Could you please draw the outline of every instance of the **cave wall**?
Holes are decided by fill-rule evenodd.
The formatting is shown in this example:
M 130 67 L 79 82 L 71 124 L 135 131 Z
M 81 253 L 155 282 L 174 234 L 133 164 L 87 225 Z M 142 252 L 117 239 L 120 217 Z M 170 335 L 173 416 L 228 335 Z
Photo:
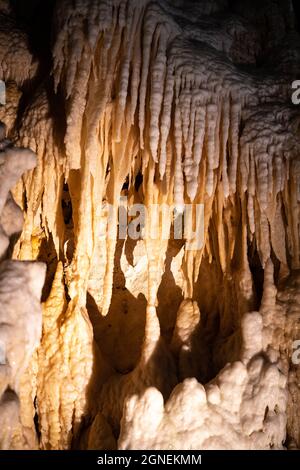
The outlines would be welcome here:
M 241 2 L 223 0 L 203 1 L 66 0 L 41 2 L 37 1 L 0 1 L 0 77 L 6 84 L 6 104 L 0 108 L 0 119 L 6 126 L 0 157 L 5 160 L 6 145 L 29 149 L 36 154 L 36 166 L 9 184 L 2 197 L 5 203 L 9 189 L 23 213 L 24 223 L 7 254 L 12 263 L 44 263 L 47 268 L 45 285 L 33 295 L 34 302 L 42 289 L 42 333 L 37 333 L 19 384 L 14 389 L 20 403 L 16 415 L 19 423 L 15 435 L 31 434 L 29 441 L 9 438 L 4 424 L 0 440 L 1 448 L 194 449 L 274 449 L 300 447 L 299 366 L 293 362 L 293 345 L 300 337 L 300 269 L 299 242 L 300 210 L 299 107 L 292 102 L 292 83 L 299 77 L 300 47 L 296 6 L 290 1 Z M 118 211 L 121 196 L 126 200 L 126 211 L 134 204 L 143 204 L 148 213 L 140 238 L 120 237 Z M 175 220 L 154 214 L 154 205 L 173 207 L 179 219 L 186 208 L 204 210 L 192 239 L 185 234 L 179 239 L 174 238 Z M 17 307 L 12 307 L 22 319 L 25 312 Z M 5 311 L 9 301 L 0 296 Z M 192 243 L 200 239 L 203 243 L 195 248 Z M 2 280 L 9 285 L 7 274 Z

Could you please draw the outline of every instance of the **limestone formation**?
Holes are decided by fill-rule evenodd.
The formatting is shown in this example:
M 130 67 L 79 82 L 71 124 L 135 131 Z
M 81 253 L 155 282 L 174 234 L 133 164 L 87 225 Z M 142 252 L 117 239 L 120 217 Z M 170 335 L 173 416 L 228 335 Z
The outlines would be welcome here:
M 300 338 L 300 159 L 299 106 L 292 97 L 299 76 L 300 40 L 294 1 L 284 0 L 262 2 L 218 0 L 60 0 L 43 15 L 37 1 L 26 9 L 9 0 L 0 2 L 0 77 L 6 84 L 6 104 L 0 110 L 0 119 L 6 124 L 8 141 L 2 136 L 0 159 L 0 316 L 8 348 L 8 365 L 3 368 L 0 444 L 6 448 L 79 449 L 269 449 L 300 448 L 300 365 L 294 360 L 296 343 Z M 42 286 L 42 335 L 40 339 L 39 298 Z M 155 212 L 156 208 L 171 208 L 173 217 Z M 137 203 L 146 210 L 144 219 L 134 212 Z M 10 369 L 10 355 L 16 355 L 17 369 Z M 41 261 L 47 265 L 46 282 L 41 273 Z M 186 229 L 178 237 L 178 226 L 183 221 Z M 10 143 L 29 150 L 16 150 Z M 140 231 L 138 240 L 131 234 Z
M 31 170 L 36 166 L 36 158 L 32 151 L 24 149 L 17 149 L 7 142 L 1 147 L 0 158 L 0 304 L 0 353 L 1 357 L 0 366 L 0 449 L 21 448 L 30 449 L 37 446 L 35 430 L 31 429 L 24 425 L 20 401 L 20 390 L 23 376 L 27 369 L 33 353 L 39 344 L 41 338 L 42 320 L 40 302 L 40 298 L 44 280 L 45 266 L 40 263 L 13 261 L 8 258 L 10 245 L 22 230 L 23 219 L 21 211 L 12 198 L 10 191 L 24 172 Z M 30 417 L 32 428 L 34 429 L 34 414 Z M 5 133 L 5 127 L 1 123 L 1 133 Z

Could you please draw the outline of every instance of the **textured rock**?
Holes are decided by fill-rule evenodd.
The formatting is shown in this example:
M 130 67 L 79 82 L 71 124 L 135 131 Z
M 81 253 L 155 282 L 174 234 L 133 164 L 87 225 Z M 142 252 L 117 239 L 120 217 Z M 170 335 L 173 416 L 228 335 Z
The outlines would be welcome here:
M 19 394 L 21 377 L 27 368 L 32 354 L 40 342 L 42 322 L 40 303 L 40 296 L 44 281 L 45 266 L 39 263 L 24 262 L 5 260 L 7 256 L 6 252 L 10 242 L 14 236 L 22 231 L 22 214 L 20 208 L 15 204 L 9 191 L 25 171 L 32 169 L 36 163 L 35 155 L 29 150 L 19 149 L 7 145 L 0 153 L 0 231 L 1 235 L 0 258 L 0 343 L 1 350 L 0 379 L 0 448 L 30 448 L 35 447 L 36 443 L 35 433 L 23 427 L 20 415 L 20 407 Z M 33 415 L 31 418 L 33 427 Z
M 242 324 L 243 348 L 240 360 L 226 365 L 216 377 L 204 387 L 194 378 L 186 379 L 175 387 L 166 403 L 157 388 L 147 388 L 142 396 L 134 395 L 126 400 L 121 425 L 121 431 L 118 444 L 120 449 L 183 449 L 187 450 L 208 449 L 255 449 L 282 448 L 286 435 L 286 411 L 287 401 L 286 376 L 280 371 L 280 363 L 272 362 L 263 353 L 263 323 L 261 313 L 251 312 L 244 316 Z M 183 315 L 179 312 L 179 319 Z
M 300 67 L 300 43 L 292 1 L 239 2 L 215 1 L 64 0 L 55 3 L 54 16 L 43 20 L 51 27 L 52 48 L 37 60 L 28 45 L 37 39 L 26 35 L 8 1 L 0 1 L 0 77 L 6 81 L 7 103 L 0 111 L 10 137 L 37 154 L 37 167 L 31 151 L 13 149 L 1 128 L 0 179 L 0 251 L 3 259 L 13 253 L 14 260 L 44 260 L 48 266 L 43 298 L 43 334 L 37 351 L 24 374 L 30 356 L 39 339 L 39 320 L 29 337 L 10 350 L 12 355 L 28 350 L 17 362 L 15 395 L 8 395 L 0 415 L 7 430 L 10 414 L 23 423 L 15 439 L 6 434 L 4 447 L 35 447 L 44 449 L 95 448 L 277 449 L 299 447 L 299 368 L 292 360 L 293 341 L 299 339 L 300 203 L 299 109 L 291 103 L 292 86 Z M 194 249 L 186 233 L 179 240 L 174 237 L 175 223 L 164 214 L 159 219 L 152 210 L 155 205 L 175 207 L 178 221 L 188 204 L 195 213 L 200 204 L 204 212 L 195 232 L 204 244 Z M 4 261 L 0 270 L 10 292 L 25 281 L 24 296 L 37 307 L 40 285 L 33 288 L 31 284 L 40 265 Z M 136 241 L 127 233 L 120 238 L 118 214 L 120 196 L 128 198 L 122 203 L 131 223 L 136 214 L 129 213 L 134 203 L 143 204 L 149 216 L 140 224 L 142 236 Z M 7 315 L 12 315 L 14 302 L 21 302 L 21 294 L 5 297 Z M 40 442 L 36 443 L 32 419 L 35 412 Z M 21 235 L 21 214 L 9 193 L 11 189 L 25 219 Z M 23 438 L 22 426 L 29 430 L 26 444 Z M 14 186 L 25 170 L 31 170 Z M 150 234 L 156 228 L 156 239 Z
M 3 80 L 12 80 L 21 85 L 25 80 L 33 78 L 37 70 L 37 63 L 34 59 L 29 47 L 28 40 L 26 33 L 19 28 L 13 15 L 10 11 L 9 2 L 1 2 L 0 7 L 0 65 L 0 78 Z

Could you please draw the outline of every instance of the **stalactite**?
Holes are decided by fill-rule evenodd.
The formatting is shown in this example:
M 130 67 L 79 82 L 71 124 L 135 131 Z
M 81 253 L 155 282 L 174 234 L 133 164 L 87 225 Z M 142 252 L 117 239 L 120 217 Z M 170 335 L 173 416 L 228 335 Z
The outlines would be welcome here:
M 45 449 L 67 449 L 71 444 L 72 440 L 80 426 L 85 409 L 85 399 L 87 391 L 87 384 L 91 375 L 92 365 L 92 336 L 90 323 L 86 312 L 84 312 L 76 305 L 75 300 L 67 305 L 63 281 L 63 266 L 59 262 L 50 294 L 43 308 L 43 336 L 38 352 L 37 400 L 37 408 L 40 418 L 41 447 Z M 46 376 L 42 371 L 47 370 Z
M 232 6 L 234 13 L 222 15 L 226 1 L 185 2 L 120 0 L 62 0 L 54 7 L 52 61 L 51 78 L 44 78 L 30 49 L 29 40 L 7 2 L 0 2 L 0 78 L 6 81 L 7 101 L 0 115 L 7 125 L 9 137 L 37 154 L 37 166 L 32 165 L 16 187 L 1 185 L 5 204 L 1 217 L 0 246 L 7 250 L 10 216 L 15 204 L 7 193 L 10 189 L 25 215 L 22 233 L 12 252 L 15 259 L 32 261 L 49 256 L 46 289 L 43 300 L 43 337 L 20 386 L 22 423 L 29 423 L 36 406 L 41 449 L 92 448 L 167 448 L 172 441 L 173 448 L 283 448 L 287 430 L 291 445 L 299 446 L 298 373 L 284 349 L 290 350 L 298 317 L 297 271 L 300 267 L 300 209 L 299 120 L 297 110 L 291 106 L 286 59 L 277 64 L 275 76 L 258 64 L 293 28 L 291 8 L 273 5 L 274 17 L 267 28 L 263 6 L 253 16 L 248 5 L 243 16 L 238 5 Z M 135 203 L 142 203 L 148 212 L 138 241 L 131 241 L 129 232 L 120 246 L 118 212 L 121 196 L 126 196 L 126 211 Z M 178 218 L 188 219 L 187 206 L 194 215 L 201 205 L 203 213 L 195 225 L 189 218 L 188 230 L 197 225 L 192 241 L 185 232 L 180 240 L 171 240 L 176 225 L 172 219 L 154 211 L 154 206 L 174 208 Z M 116 366 L 114 347 L 105 353 L 103 335 L 110 327 L 112 342 L 121 343 L 127 331 L 133 334 L 128 369 Z M 129 297 L 141 317 L 119 321 Z M 176 293 L 176 302 L 164 312 L 164 290 Z M 115 275 L 126 278 L 118 283 L 124 294 L 114 301 Z M 8 156 L 13 151 L 2 138 L 1 148 Z M 144 339 L 134 328 L 145 324 Z M 280 24 L 280 39 L 276 39 L 276 23 Z M 203 243 L 195 248 L 192 242 L 198 237 Z M 298 62 L 289 56 L 291 69 Z

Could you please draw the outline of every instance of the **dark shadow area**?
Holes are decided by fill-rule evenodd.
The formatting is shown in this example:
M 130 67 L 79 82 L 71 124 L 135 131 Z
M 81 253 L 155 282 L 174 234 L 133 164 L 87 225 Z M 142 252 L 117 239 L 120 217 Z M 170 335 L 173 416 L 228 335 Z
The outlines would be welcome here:
M 296 24 L 298 32 L 300 33 L 300 4 L 299 0 L 292 0 L 292 2 L 296 18 Z
M 61 206 L 62 217 L 64 224 L 64 232 L 63 237 L 64 253 L 61 254 L 62 259 L 69 264 L 71 263 L 73 256 L 75 247 L 74 234 L 73 208 L 73 206 L 68 183 L 62 182 Z
M 46 301 L 50 293 L 55 274 L 57 267 L 58 261 L 53 239 L 51 234 L 49 234 L 49 238 L 43 238 L 40 248 L 39 253 L 37 260 L 46 264 L 47 268 L 45 282 L 43 287 L 41 301 L 44 302 Z
M 173 260 L 178 254 L 184 244 L 183 240 L 175 240 L 171 237 L 168 244 L 165 263 L 165 269 L 158 291 L 157 298 L 158 300 L 157 313 L 160 323 L 162 335 L 168 344 L 171 340 L 176 321 L 177 312 L 183 297 L 181 288 L 177 286 L 171 269 L 171 264 Z
M 261 302 L 263 292 L 264 272 L 257 249 L 255 239 L 249 246 L 248 244 L 248 259 L 249 265 L 252 275 L 253 283 L 256 295 L 256 309 L 259 309 Z
M 108 314 L 104 318 L 101 314 L 100 310 L 92 296 L 88 292 L 87 299 L 87 308 L 94 331 L 94 338 L 106 360 L 113 366 L 115 370 L 121 373 L 126 373 L 134 368 L 139 359 L 145 328 L 145 315 L 147 303 L 145 298 L 141 293 L 137 298 L 132 295 L 125 286 L 125 278 L 121 268 L 120 261 L 124 244 L 124 240 L 119 240 L 116 245 L 112 298 Z M 127 248 L 127 253 L 130 259 L 133 253 L 129 254 Z M 134 249 L 133 243 L 130 250 Z
M 52 30 L 52 22 L 54 7 L 57 0 L 10 0 L 16 19 L 18 26 L 27 32 L 29 39 L 30 48 L 34 56 L 38 58 L 45 66 L 50 65 L 52 61 L 51 52 Z
M 55 94 L 52 72 L 53 67 L 52 52 L 52 31 L 53 23 L 52 21 L 56 0 L 50 0 L 11 0 L 12 9 L 17 27 L 27 34 L 29 49 L 38 65 L 38 69 L 36 75 L 33 79 L 25 81 L 22 86 L 22 94 L 19 105 L 15 128 L 18 130 L 21 126 L 23 116 L 26 111 L 38 96 L 40 92 L 46 90 L 47 96 L 47 100 L 50 110 L 49 117 L 53 119 L 53 140 L 58 144 L 56 145 L 64 151 L 64 138 L 66 127 L 65 105 L 60 86 Z

